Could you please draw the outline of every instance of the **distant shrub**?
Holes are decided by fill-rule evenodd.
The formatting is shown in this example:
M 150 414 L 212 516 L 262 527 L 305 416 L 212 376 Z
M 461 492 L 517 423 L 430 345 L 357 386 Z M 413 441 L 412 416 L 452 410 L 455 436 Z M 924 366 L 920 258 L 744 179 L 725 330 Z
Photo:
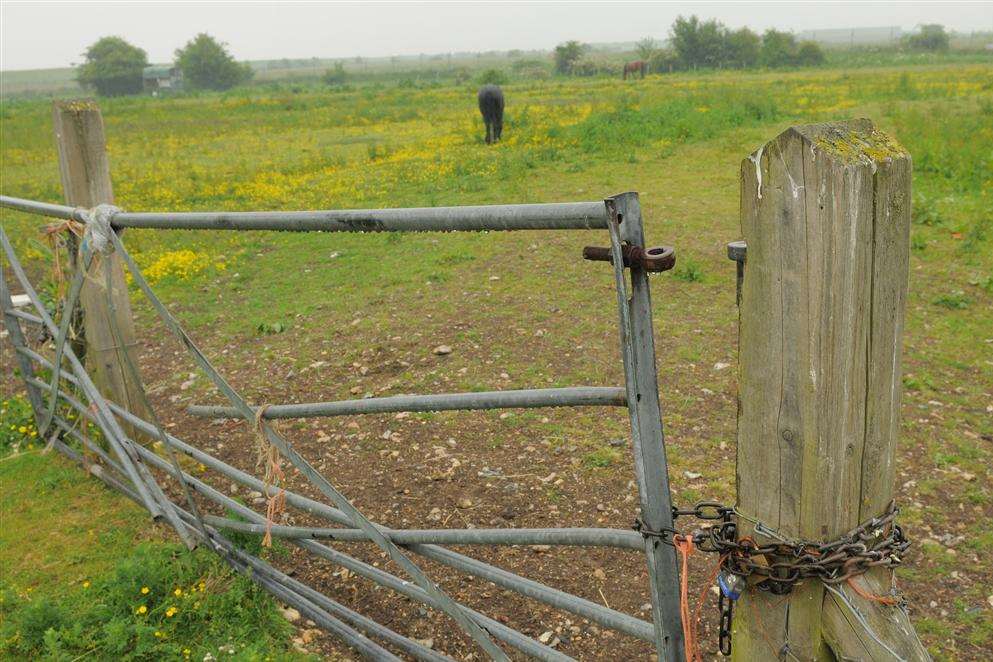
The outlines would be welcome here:
M 674 51 L 662 48 L 655 51 L 649 61 L 649 71 L 653 73 L 664 73 L 676 71 L 682 68 L 680 60 Z
M 175 53 L 177 66 L 182 70 L 184 81 L 193 89 L 225 90 L 250 80 L 253 73 L 248 63 L 238 63 L 228 52 L 224 44 L 205 33 L 200 33 Z
M 506 73 L 498 69 L 491 68 L 483 71 L 477 78 L 477 83 L 481 85 L 489 84 L 498 85 L 506 84 L 508 80 Z
M 574 73 L 573 70 L 576 64 L 582 57 L 587 48 L 584 44 L 574 40 L 557 45 L 554 51 L 556 73 L 567 74 Z
M 341 86 L 346 82 L 347 76 L 342 62 L 337 62 L 333 68 L 326 70 L 322 77 L 322 81 L 325 85 L 332 86 Z
M 103 37 L 89 47 L 84 54 L 85 61 L 77 70 L 77 81 L 84 87 L 95 89 L 100 96 L 114 96 L 140 93 L 143 85 L 143 70 L 148 64 L 146 52 L 119 37 Z
M 909 48 L 920 51 L 945 52 L 949 50 L 950 43 L 949 36 L 942 25 L 938 24 L 927 24 L 921 26 L 920 32 L 907 36 L 906 42 Z
M 826 58 L 824 53 L 820 46 L 815 42 L 811 41 L 805 41 L 800 44 L 796 54 L 795 60 L 797 65 L 804 66 L 818 66 L 824 64 Z

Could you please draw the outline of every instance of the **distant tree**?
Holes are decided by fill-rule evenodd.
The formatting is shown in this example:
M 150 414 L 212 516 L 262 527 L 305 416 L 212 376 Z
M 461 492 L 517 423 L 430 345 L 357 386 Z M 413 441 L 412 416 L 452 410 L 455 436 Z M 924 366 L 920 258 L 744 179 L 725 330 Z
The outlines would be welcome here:
M 659 48 L 652 56 L 649 60 L 649 70 L 654 73 L 666 73 L 682 68 L 682 63 L 678 57 L 672 49 Z
M 650 61 L 653 55 L 659 48 L 658 42 L 652 38 L 645 38 L 637 42 L 636 47 L 636 51 L 640 60 L 646 61 Z
M 792 66 L 796 64 L 797 48 L 795 37 L 790 33 L 769 29 L 763 34 L 760 56 L 761 65 L 772 68 Z
M 796 64 L 803 66 L 818 66 L 824 64 L 826 58 L 824 53 L 820 46 L 815 42 L 811 41 L 804 41 L 799 46 L 796 56 Z
M 498 69 L 492 68 L 483 71 L 477 78 L 477 82 L 481 85 L 489 84 L 500 85 L 506 84 L 508 80 L 506 73 Z
M 694 15 L 687 18 L 679 16 L 670 28 L 670 41 L 676 55 L 682 64 L 687 68 L 698 67 L 718 67 L 726 60 L 724 52 L 726 28 L 720 23 L 714 20 L 702 22 Z
M 571 73 L 574 66 L 580 59 L 587 48 L 578 41 L 572 40 L 556 46 L 554 53 L 556 73 L 567 74 Z
M 185 83 L 192 88 L 222 90 L 231 88 L 250 79 L 253 71 L 247 64 L 237 62 L 227 51 L 224 44 L 205 33 L 200 33 L 183 47 L 175 52 L 176 62 L 183 74 Z
M 140 93 L 143 85 L 142 76 L 143 70 L 148 64 L 147 55 L 145 51 L 129 43 L 122 38 L 113 36 L 102 38 L 90 46 L 83 55 L 85 60 L 77 72 L 77 80 L 83 87 L 95 89 L 100 96 L 113 96 Z
M 753 67 L 758 63 L 761 46 L 761 38 L 747 27 L 734 31 L 730 31 L 725 34 L 724 58 L 723 65 L 741 68 Z
M 927 24 L 921 26 L 920 32 L 911 35 L 907 38 L 907 42 L 910 47 L 915 50 L 938 51 L 947 51 L 949 48 L 949 36 L 942 25 L 938 24 Z
M 322 77 L 322 81 L 325 85 L 332 86 L 338 86 L 343 85 L 346 81 L 347 76 L 342 62 L 337 62 L 333 67 L 325 71 Z

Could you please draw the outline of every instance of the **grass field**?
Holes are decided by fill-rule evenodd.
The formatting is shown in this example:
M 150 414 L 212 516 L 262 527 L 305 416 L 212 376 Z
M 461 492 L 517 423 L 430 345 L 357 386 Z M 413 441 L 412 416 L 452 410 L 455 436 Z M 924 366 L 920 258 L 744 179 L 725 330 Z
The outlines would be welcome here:
M 337 208 L 592 200 L 623 190 L 640 191 L 649 242 L 676 245 L 677 271 L 653 281 L 662 399 L 676 500 L 733 499 L 735 378 L 736 332 L 733 267 L 724 256 L 724 243 L 737 237 L 739 160 L 790 124 L 868 116 L 906 146 L 914 158 L 914 216 L 910 291 L 904 353 L 905 392 L 897 493 L 914 546 L 900 575 L 916 625 L 936 658 L 952 660 L 984 660 L 993 644 L 993 539 L 987 525 L 993 509 L 993 65 L 960 65 L 662 76 L 629 83 L 611 79 L 557 80 L 510 84 L 504 143 L 486 148 L 471 87 L 381 87 L 333 92 L 308 87 L 282 92 L 251 88 L 216 96 L 102 100 L 118 205 L 133 210 Z M 128 231 L 126 242 L 160 293 L 241 391 L 256 402 L 327 400 L 374 394 L 621 382 L 609 271 L 578 258 L 583 245 L 605 242 L 601 233 L 434 235 L 301 235 Z M 635 516 L 629 456 L 607 443 L 626 431 L 620 413 L 568 412 L 380 417 L 284 426 L 293 439 L 375 518 L 392 525 L 431 525 L 423 517 L 435 506 L 456 524 L 507 525 L 506 507 L 514 526 L 628 526 Z M 143 364 L 162 418 L 211 449 L 224 433 L 227 458 L 248 468 L 249 431 L 234 424 L 220 428 L 184 416 L 184 405 L 215 398 L 135 295 Z M 0 127 L 3 194 L 49 201 L 62 199 L 47 102 L 5 102 Z M 599 600 L 594 570 L 606 568 L 605 600 L 634 614 L 644 600 L 640 563 L 590 556 L 570 557 L 570 572 L 517 552 L 490 559 L 511 568 L 532 567 L 543 578 Z M 644 648 L 617 648 L 594 630 L 495 593 L 508 617 L 531 633 L 577 627 L 564 651 L 593 659 Z M 407 606 L 380 606 L 368 584 L 338 577 L 322 587 L 349 604 L 358 599 L 419 638 L 437 631 L 442 620 Z M 38 236 L 38 220 L 4 210 L 3 225 L 40 280 L 47 275 L 48 249 Z M 534 467 L 513 494 L 477 476 L 483 467 L 516 475 L 522 463 Z M 432 455 L 443 445 L 463 466 L 439 483 L 425 476 Z M 457 637 L 437 636 L 436 645 L 457 656 L 467 650 Z M 438 343 L 454 347 L 448 358 L 430 353 Z M 557 485 L 538 481 L 553 470 L 565 480 Z M 454 507 L 462 497 L 477 505 L 467 512 Z M 15 489 L 4 508 L 20 509 Z

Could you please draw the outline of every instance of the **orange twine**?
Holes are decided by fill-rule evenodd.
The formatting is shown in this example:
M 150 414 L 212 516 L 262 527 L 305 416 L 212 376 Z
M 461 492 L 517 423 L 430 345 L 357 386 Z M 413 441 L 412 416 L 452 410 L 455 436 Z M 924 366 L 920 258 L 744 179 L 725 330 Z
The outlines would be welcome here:
M 697 632 L 696 623 L 691 620 L 688 592 L 689 579 L 688 574 L 688 564 L 689 556 L 695 551 L 695 545 L 691 537 L 676 534 L 673 538 L 673 543 L 681 558 L 680 597 L 680 611 L 683 631 L 685 659 L 689 662 L 702 662 L 702 657 L 698 648 L 696 638 Z
M 861 587 L 856 582 L 854 576 L 847 578 L 848 585 L 860 596 L 868 600 L 888 606 L 893 606 L 898 604 L 899 600 L 891 596 L 885 596 L 872 593 Z
M 265 433 L 263 417 L 269 405 L 265 404 L 258 408 L 255 415 L 257 463 L 257 467 L 264 467 L 263 483 L 268 498 L 266 513 L 265 534 L 262 541 L 263 547 L 272 547 L 271 527 L 285 510 L 286 494 L 283 484 L 285 477 L 281 467 L 279 452 L 268 440 Z M 279 486 L 279 491 L 274 494 L 269 494 L 274 486 Z
M 48 224 L 43 231 L 43 235 L 53 254 L 53 268 L 58 297 L 64 296 L 65 275 L 61 260 L 61 248 L 64 242 L 60 235 L 70 233 L 82 238 L 85 230 L 85 225 L 72 219 L 68 219 L 57 223 Z

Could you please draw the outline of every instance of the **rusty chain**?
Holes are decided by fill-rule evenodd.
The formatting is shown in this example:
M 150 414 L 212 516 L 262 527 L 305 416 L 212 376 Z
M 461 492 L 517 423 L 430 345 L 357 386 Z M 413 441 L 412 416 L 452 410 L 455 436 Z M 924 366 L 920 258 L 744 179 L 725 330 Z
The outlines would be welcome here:
M 824 543 L 789 540 L 757 521 L 755 531 L 760 535 L 777 538 L 777 542 L 760 545 L 750 536 L 738 538 L 738 527 L 733 517 L 739 514 L 735 508 L 711 501 L 703 501 L 684 511 L 673 507 L 673 518 L 691 516 L 697 519 L 717 523 L 685 534 L 674 528 L 652 531 L 639 518 L 633 528 L 646 537 L 655 538 L 670 546 L 674 535 L 688 535 L 699 550 L 726 556 L 721 568 L 741 577 L 759 576 L 763 579 L 751 584 L 778 594 L 788 594 L 794 585 L 804 579 L 816 578 L 828 585 L 840 584 L 875 567 L 893 567 L 901 563 L 903 554 L 910 545 L 901 528 L 894 521 L 899 511 L 894 502 L 889 503 L 884 513 L 861 524 L 835 540 Z
M 731 648 L 731 621 L 733 604 L 740 593 L 731 584 L 745 583 L 751 587 L 781 595 L 789 594 L 795 585 L 807 579 L 816 579 L 827 585 L 838 585 L 875 567 L 891 568 L 899 565 L 910 543 L 895 520 L 899 510 L 892 500 L 883 513 L 859 525 L 833 541 L 822 543 L 788 539 L 761 523 L 744 516 L 733 507 L 712 501 L 701 501 L 689 509 L 672 509 L 673 521 L 683 516 L 713 523 L 687 534 L 673 528 L 664 528 L 658 531 L 650 530 L 639 517 L 633 528 L 647 538 L 672 546 L 678 537 L 691 539 L 695 547 L 701 551 L 721 555 L 721 575 L 719 602 L 720 617 L 719 644 L 722 653 L 729 656 Z M 739 537 L 735 516 L 752 521 L 756 535 L 777 540 L 767 544 L 758 544 L 752 536 Z

